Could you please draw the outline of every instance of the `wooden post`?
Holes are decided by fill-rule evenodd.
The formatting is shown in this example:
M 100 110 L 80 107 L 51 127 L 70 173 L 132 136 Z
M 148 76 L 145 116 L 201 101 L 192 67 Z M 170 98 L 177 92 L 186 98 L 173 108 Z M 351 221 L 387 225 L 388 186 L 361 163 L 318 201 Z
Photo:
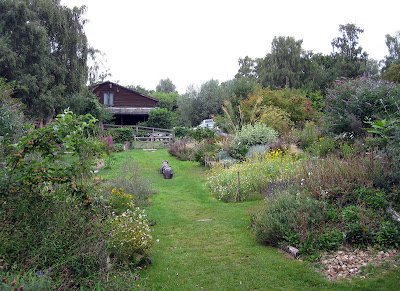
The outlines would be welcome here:
M 154 149 L 154 134 L 152 134 L 151 137 L 151 149 Z M 153 130 L 154 132 L 154 129 Z

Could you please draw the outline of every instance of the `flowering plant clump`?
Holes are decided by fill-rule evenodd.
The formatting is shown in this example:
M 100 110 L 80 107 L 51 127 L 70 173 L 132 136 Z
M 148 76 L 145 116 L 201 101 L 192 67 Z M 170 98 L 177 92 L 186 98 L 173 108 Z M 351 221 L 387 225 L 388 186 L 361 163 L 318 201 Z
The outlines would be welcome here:
M 328 125 L 327 130 L 337 134 L 344 132 L 352 132 L 358 134 L 363 133 L 368 119 L 384 119 L 388 117 L 392 118 L 397 117 L 400 111 L 400 86 L 392 83 L 381 80 L 376 80 L 369 76 L 364 76 L 356 79 L 351 79 L 343 78 L 335 82 L 332 88 L 328 90 L 327 95 L 325 112 L 327 116 Z
M 285 180 L 287 174 L 293 170 L 296 163 L 296 158 L 278 149 L 278 150 L 267 153 L 253 154 L 253 158 L 233 164 L 228 169 L 226 163 L 222 162 L 218 163 L 208 172 L 206 184 L 214 195 L 218 195 L 219 200 L 227 202 L 242 200 L 260 199 L 260 194 L 269 184 L 278 180 Z
M 135 263 L 139 263 L 141 259 L 146 255 L 152 244 L 152 237 L 150 234 L 151 231 L 148 224 L 147 217 L 144 210 L 136 207 L 132 201 L 132 195 L 124 193 L 121 189 L 117 190 L 113 188 L 110 200 L 113 209 L 120 210 L 124 209 L 120 214 L 113 212 L 108 221 L 111 228 L 108 244 L 112 255 L 116 256 L 119 261 L 131 261 Z

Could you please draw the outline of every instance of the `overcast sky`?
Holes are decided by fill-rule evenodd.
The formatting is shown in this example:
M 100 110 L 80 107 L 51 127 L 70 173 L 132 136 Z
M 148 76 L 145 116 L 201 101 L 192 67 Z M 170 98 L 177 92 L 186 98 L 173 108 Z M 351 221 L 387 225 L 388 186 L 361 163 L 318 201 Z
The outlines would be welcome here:
M 303 39 L 303 49 L 328 54 L 332 52 L 331 40 L 339 35 L 339 24 L 354 23 L 365 31 L 360 37 L 360 44 L 370 57 L 377 60 L 383 59 L 388 53 L 385 41 L 385 34 L 394 35 L 400 28 L 400 0 L 361 1 L 355 0 L 316 1 L 312 0 L 288 0 L 284 1 L 256 0 L 235 1 L 231 0 L 62 0 L 62 4 L 72 7 L 85 5 L 87 9 L 85 16 L 88 21 L 84 28 L 90 45 L 104 53 L 105 64 L 113 76 L 109 79 L 122 85 L 139 85 L 147 89 L 154 89 L 161 79 L 170 78 L 181 94 L 186 92 L 187 86 L 191 84 L 198 86 L 213 78 L 221 82 L 232 79 L 238 70 L 238 58 L 248 56 L 253 58 L 262 57 L 269 53 L 273 36 L 291 36 L 298 40 Z

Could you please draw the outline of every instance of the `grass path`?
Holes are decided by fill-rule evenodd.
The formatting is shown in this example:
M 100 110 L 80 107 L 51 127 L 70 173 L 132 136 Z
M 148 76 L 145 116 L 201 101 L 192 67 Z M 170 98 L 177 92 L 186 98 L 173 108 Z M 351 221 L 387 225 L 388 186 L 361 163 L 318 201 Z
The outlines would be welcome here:
M 206 177 L 205 170 L 196 163 L 178 161 L 164 150 L 153 152 L 133 150 L 128 153 L 138 163 L 143 175 L 152 182 L 158 193 L 152 196 L 152 203 L 148 210 L 149 218 L 156 221 L 153 233 L 154 240 L 158 239 L 153 248 L 151 258 L 153 262 L 141 275 L 150 279 L 145 285 L 154 290 L 396 290 L 400 281 L 400 272 L 394 272 L 368 280 L 353 280 L 353 282 L 329 282 L 321 275 L 315 272 L 311 264 L 286 258 L 284 254 L 278 253 L 277 249 L 264 246 L 256 242 L 248 228 L 249 224 L 248 210 L 258 202 L 229 204 L 216 200 L 203 186 Z M 162 160 L 168 160 L 173 169 L 174 175 L 173 180 L 165 180 L 158 171 Z M 111 175 L 107 170 L 102 170 L 101 176 Z

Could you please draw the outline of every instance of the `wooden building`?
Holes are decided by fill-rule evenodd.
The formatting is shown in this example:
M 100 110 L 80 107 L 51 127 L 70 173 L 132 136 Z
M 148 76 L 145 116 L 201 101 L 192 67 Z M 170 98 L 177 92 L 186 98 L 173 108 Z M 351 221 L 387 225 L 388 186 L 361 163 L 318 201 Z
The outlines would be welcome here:
M 92 89 L 101 104 L 108 106 L 108 110 L 115 116 L 115 125 L 135 125 L 139 122 L 147 121 L 149 112 L 152 109 L 156 108 L 158 99 L 145 95 L 112 82 L 109 81 L 93 86 Z

